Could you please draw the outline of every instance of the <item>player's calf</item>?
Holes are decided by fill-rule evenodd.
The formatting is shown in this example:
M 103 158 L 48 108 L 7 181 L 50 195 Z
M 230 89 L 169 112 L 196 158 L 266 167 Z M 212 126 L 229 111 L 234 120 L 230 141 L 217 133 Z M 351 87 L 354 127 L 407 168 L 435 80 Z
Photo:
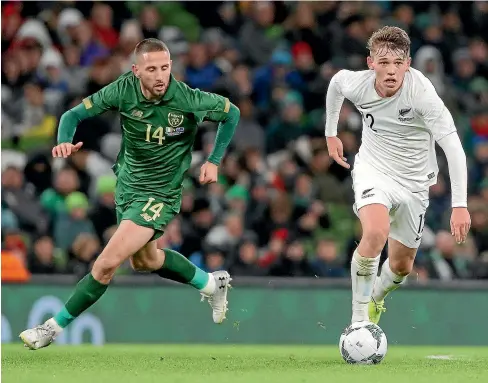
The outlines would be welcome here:
M 190 285 L 199 290 L 202 295 L 202 299 L 208 298 L 209 303 L 212 308 L 212 315 L 214 323 L 221 323 L 225 319 L 225 315 L 227 311 L 227 294 L 231 279 L 229 274 L 225 271 L 218 271 L 210 274 L 202 270 L 195 265 L 184 256 L 176 251 L 170 249 L 158 250 L 155 244 L 150 246 L 152 251 L 143 258 L 139 255 L 132 257 L 132 262 L 135 267 L 147 270 L 149 264 L 144 262 L 144 258 L 148 263 L 150 259 L 159 259 L 155 253 L 164 254 L 162 258 L 164 262 L 161 267 L 153 272 L 164 278 Z
M 360 321 L 365 321 L 369 320 L 368 313 L 368 306 L 372 295 L 379 264 L 380 254 L 387 240 L 389 229 L 389 216 L 387 207 L 380 204 L 373 204 L 362 207 L 359 211 L 359 216 L 361 221 L 363 233 L 360 243 L 356 251 L 354 252 L 351 264 L 352 298 L 352 323 Z
M 122 221 L 122 222 L 102 253 L 97 259 L 93 266 L 92 271 L 79 281 L 73 293 L 60 312 L 40 326 L 25 331 L 19 335 L 26 346 L 32 349 L 36 349 L 48 346 L 62 330 L 97 301 L 105 292 L 117 268 L 131 255 L 136 252 L 149 241 L 153 234 L 153 230 L 139 226 L 129 221 Z
M 377 302 L 381 303 L 389 293 L 397 289 L 403 284 L 413 268 L 414 260 L 416 255 L 417 249 L 407 247 L 398 241 L 391 238 L 390 237 L 388 249 L 388 258 L 383 264 L 380 275 L 376 280 L 373 292 L 373 299 Z

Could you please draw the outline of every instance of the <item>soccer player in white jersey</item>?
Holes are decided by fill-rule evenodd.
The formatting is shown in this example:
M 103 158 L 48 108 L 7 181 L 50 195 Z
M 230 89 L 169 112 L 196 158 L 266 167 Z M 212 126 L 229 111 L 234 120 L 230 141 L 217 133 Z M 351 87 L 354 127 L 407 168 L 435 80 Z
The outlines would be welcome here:
M 435 141 L 442 148 L 447 158 L 452 192 L 451 232 L 458 244 L 464 242 L 470 227 L 470 215 L 467 209 L 467 177 L 466 158 L 451 115 L 431 83 L 421 72 L 410 67 L 410 40 L 406 32 L 400 28 L 387 26 L 373 33 L 367 45 L 371 55 L 366 58 L 369 70 L 361 71 L 340 70 L 331 80 L 326 97 L 326 136 L 329 154 L 335 161 L 346 168 L 351 168 L 344 157 L 342 141 L 336 136 L 340 110 L 345 97 L 354 104 L 363 117 L 362 143 L 355 158 L 352 174 L 355 199 L 354 210 L 362 224 L 362 238 L 353 255 L 351 266 L 352 292 L 352 323 L 363 321 L 378 323 L 381 313 L 385 311 L 384 300 L 387 294 L 400 286 L 412 270 L 416 254 L 422 235 L 429 198 L 429 187 L 436 183 L 438 170 L 435 149 Z M 388 258 L 384 263 L 378 276 L 380 254 L 388 239 Z

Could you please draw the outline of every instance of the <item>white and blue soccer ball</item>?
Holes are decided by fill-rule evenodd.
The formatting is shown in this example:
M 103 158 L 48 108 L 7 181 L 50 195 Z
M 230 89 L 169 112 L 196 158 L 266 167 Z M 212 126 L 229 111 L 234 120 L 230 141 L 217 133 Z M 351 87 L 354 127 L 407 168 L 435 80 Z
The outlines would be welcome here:
M 378 364 L 383 360 L 387 352 L 387 339 L 382 329 L 377 325 L 371 322 L 366 321 L 354 323 L 346 328 L 345 328 L 340 337 L 339 348 L 342 356 L 345 361 L 350 364 Z

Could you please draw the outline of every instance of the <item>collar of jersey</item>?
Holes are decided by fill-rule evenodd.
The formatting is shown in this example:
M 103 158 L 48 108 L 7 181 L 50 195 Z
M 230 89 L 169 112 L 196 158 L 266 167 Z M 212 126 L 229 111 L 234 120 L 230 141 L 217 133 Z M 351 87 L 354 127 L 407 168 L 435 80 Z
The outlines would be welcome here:
M 162 100 L 166 102 L 172 99 L 176 91 L 177 87 L 177 80 L 174 79 L 173 75 L 170 75 L 170 82 L 168 87 L 165 93 L 162 98 L 156 101 L 152 101 L 145 98 L 140 88 L 140 83 L 141 82 L 137 81 L 137 92 L 139 97 L 139 101 L 142 103 L 156 104 L 160 104 Z

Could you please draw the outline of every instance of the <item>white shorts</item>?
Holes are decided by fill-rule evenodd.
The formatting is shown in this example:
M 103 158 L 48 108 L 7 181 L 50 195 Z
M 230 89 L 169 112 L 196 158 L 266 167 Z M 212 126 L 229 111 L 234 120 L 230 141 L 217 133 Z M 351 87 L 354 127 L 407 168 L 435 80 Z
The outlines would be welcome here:
M 378 171 L 367 163 L 362 162 L 359 164 L 356 163 L 352 172 L 353 186 L 355 201 L 353 208 L 356 215 L 361 208 L 367 205 L 374 204 L 382 204 L 388 208 L 390 217 L 390 230 L 389 237 L 393 238 L 409 248 L 418 248 L 420 244 L 425 221 L 425 214 L 429 204 L 429 190 L 413 193 L 397 182 L 393 180 L 385 174 Z

